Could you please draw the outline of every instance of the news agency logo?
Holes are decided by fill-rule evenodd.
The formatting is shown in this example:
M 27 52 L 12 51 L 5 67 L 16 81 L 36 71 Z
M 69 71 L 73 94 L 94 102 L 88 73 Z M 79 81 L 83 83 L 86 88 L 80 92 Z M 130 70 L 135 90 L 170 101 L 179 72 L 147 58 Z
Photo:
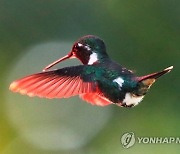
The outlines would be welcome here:
M 135 136 L 133 132 L 128 132 L 130 133 L 126 133 L 122 135 L 121 139 L 121 143 L 124 148 L 128 148 L 134 145 L 135 143 Z
M 121 143 L 123 147 L 127 149 L 128 148 L 132 147 L 135 143 L 142 144 L 174 144 L 172 143 L 176 144 L 180 144 L 180 137 L 135 137 L 135 134 L 132 132 L 126 132 L 128 133 L 124 133 L 121 138 Z

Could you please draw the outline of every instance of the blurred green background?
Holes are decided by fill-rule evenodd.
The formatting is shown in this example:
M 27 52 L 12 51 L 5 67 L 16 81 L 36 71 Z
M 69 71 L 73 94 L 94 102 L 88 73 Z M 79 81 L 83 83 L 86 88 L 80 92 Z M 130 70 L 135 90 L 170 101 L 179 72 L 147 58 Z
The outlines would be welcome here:
M 180 62 L 180 0 L 174 0 L 105 0 L 101 1 L 75 0 L 0 0 L 0 86 L 0 153 L 7 154 L 21 154 L 28 153 L 39 154 L 94 153 L 119 153 L 136 154 L 145 153 L 149 154 L 170 153 L 179 153 L 180 149 L 179 144 L 136 144 L 129 149 L 124 149 L 120 143 L 120 139 L 123 134 L 130 131 L 134 132 L 136 136 L 154 136 L 161 137 L 171 136 L 180 137 L 180 102 L 179 88 Z M 106 43 L 109 55 L 115 60 L 130 69 L 135 70 L 138 75 L 142 75 L 160 70 L 172 65 L 174 66 L 174 70 L 169 74 L 163 77 L 155 84 L 154 84 L 142 103 L 138 106 L 130 109 L 122 108 L 116 106 L 102 107 L 96 107 L 85 103 L 77 97 L 68 99 L 54 100 L 49 100 L 37 98 L 31 98 L 17 94 L 11 93 L 8 89 L 9 84 L 16 79 L 35 72 L 41 71 L 44 66 L 64 55 L 69 51 L 74 41 L 87 34 L 92 34 L 103 38 Z M 79 64 L 77 61 L 73 60 L 59 65 L 58 67 Z

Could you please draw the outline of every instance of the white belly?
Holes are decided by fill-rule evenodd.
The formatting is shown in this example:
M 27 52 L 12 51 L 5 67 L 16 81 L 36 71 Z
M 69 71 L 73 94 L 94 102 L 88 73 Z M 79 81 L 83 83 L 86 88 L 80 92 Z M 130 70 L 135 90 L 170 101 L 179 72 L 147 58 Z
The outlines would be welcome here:
M 125 97 L 123 101 L 123 104 L 127 104 L 125 105 L 130 106 L 132 105 L 135 106 L 139 104 L 142 100 L 144 96 L 134 96 L 130 93 L 126 93 Z

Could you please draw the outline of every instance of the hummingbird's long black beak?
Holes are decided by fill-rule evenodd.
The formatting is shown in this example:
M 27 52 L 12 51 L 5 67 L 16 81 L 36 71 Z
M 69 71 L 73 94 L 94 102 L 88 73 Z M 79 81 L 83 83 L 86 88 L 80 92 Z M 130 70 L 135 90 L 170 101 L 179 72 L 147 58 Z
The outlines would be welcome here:
M 43 72 L 49 69 L 55 65 L 67 59 L 73 58 L 74 56 L 72 52 L 73 51 L 69 52 L 69 54 L 55 61 L 47 66 L 43 69 Z
M 161 76 L 165 74 L 170 72 L 173 68 L 173 66 L 171 66 L 167 68 L 162 71 L 158 72 L 143 76 L 137 78 L 139 82 L 145 80 L 150 79 L 154 79 L 155 80 L 159 78 Z

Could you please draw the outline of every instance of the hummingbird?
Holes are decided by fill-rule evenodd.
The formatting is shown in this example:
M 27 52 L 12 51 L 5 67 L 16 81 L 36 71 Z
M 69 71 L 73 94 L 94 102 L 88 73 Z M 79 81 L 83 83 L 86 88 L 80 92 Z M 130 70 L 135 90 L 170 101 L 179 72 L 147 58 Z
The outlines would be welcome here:
M 93 105 L 102 106 L 106 106 L 112 104 L 117 105 L 121 107 L 133 107 L 137 105 L 141 102 L 153 83 L 161 76 L 169 72 L 173 69 L 173 65 L 161 71 L 143 76 L 136 76 L 133 72 L 113 61 L 109 56 L 106 51 L 106 46 L 103 40 L 97 36 L 91 35 L 86 36 L 82 37 L 74 43 L 69 53 L 65 56 L 59 59 L 47 66 L 39 73 L 33 74 L 20 79 L 15 81 L 11 83 L 9 89 L 14 92 L 18 92 L 24 95 L 41 97 L 48 98 L 68 98 L 76 95 L 80 95 L 80 98 Z M 63 68 L 50 70 L 50 68 L 59 63 L 63 61 L 72 58 L 76 58 L 81 61 L 82 65 L 66 67 Z

